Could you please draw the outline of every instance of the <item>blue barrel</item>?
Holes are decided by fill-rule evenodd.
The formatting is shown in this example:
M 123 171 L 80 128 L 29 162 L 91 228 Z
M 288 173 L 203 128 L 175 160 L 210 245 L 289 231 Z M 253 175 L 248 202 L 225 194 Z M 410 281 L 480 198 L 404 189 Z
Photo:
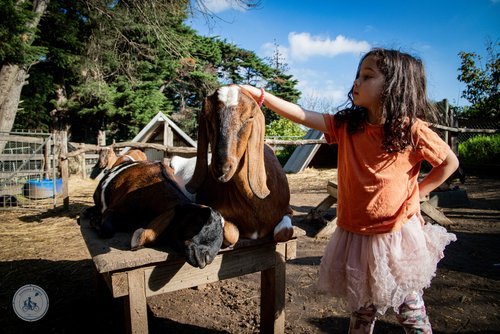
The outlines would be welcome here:
M 43 179 L 41 180 L 29 180 L 24 184 L 23 191 L 23 195 L 28 198 L 33 199 L 40 199 L 49 198 L 54 196 L 53 179 Z M 61 192 L 62 188 L 62 179 L 58 178 L 60 179 L 56 179 L 56 195 Z

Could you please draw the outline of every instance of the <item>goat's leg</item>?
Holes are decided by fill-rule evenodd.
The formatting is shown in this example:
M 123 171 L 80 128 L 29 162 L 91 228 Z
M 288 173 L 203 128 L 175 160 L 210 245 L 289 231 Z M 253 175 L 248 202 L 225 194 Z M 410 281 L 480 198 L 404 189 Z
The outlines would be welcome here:
M 133 234 L 131 241 L 131 249 L 134 250 L 144 247 L 146 244 L 154 242 L 158 237 L 168 226 L 172 221 L 176 211 L 172 209 L 160 215 L 151 221 L 146 228 L 140 228 L 136 230 Z
M 229 221 L 225 220 L 224 221 L 224 235 L 223 244 L 226 248 L 227 247 L 234 245 L 238 241 L 239 237 L 239 230 L 235 224 Z
M 274 240 L 277 242 L 283 242 L 287 241 L 291 239 L 293 235 L 293 228 L 290 215 L 285 215 L 279 223 L 275 226 L 274 231 Z

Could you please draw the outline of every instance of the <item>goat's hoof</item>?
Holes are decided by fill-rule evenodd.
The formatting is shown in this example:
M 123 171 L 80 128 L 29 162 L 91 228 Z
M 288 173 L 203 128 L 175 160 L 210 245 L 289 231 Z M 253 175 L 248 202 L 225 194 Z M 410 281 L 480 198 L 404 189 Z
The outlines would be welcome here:
M 144 247 L 145 233 L 144 234 L 145 230 L 142 228 L 138 228 L 133 234 L 131 240 L 131 250 L 137 250 Z

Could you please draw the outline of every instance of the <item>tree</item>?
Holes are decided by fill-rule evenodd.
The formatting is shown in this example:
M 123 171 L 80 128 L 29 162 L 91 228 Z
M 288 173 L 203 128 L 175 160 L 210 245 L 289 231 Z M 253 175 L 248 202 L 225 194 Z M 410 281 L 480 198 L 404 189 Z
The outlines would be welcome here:
M 16 119 L 16 128 L 67 129 L 73 141 L 90 141 L 98 130 L 107 130 L 109 140 L 125 140 L 130 138 L 159 111 L 169 113 L 191 134 L 195 133 L 197 112 L 203 98 L 222 83 L 237 83 L 250 82 L 277 83 L 276 89 L 283 87 L 293 88 L 295 84 L 279 70 L 272 67 L 252 52 L 218 39 L 200 36 L 184 24 L 193 1 L 151 0 L 104 1 L 100 0 L 53 0 L 49 2 L 40 20 L 35 22 L 31 3 L 12 0 L 0 0 L 9 5 L 0 8 L 9 20 L 0 21 L 0 37 L 9 37 L 0 39 L 0 58 L 2 66 L 13 64 L 25 69 L 23 85 L 18 86 L 23 104 L 18 108 L 20 98 L 9 107 Z M 255 0 L 233 0 L 239 4 L 258 4 Z M 30 73 L 30 85 L 25 85 L 28 69 Z M 30 32 L 31 40 L 26 39 Z
M 35 37 L 35 32 L 41 17 L 45 11 L 49 2 L 48 0 L 42 0 L 34 1 L 33 4 L 27 1 L 2 0 L 0 4 L 0 17 L 2 17 L 2 23 L 0 27 L 0 32 L 1 36 L 0 41 L 0 82 L 0 132 L 10 132 L 13 126 L 20 99 L 22 87 L 27 84 L 29 67 L 33 65 L 37 60 L 43 48 L 32 47 L 32 43 Z M 6 143 L 0 143 L 0 153 Z
M 457 79 L 466 84 L 466 89 L 462 92 L 462 97 L 466 98 L 472 105 L 466 111 L 469 117 L 484 118 L 500 121 L 500 95 L 499 91 L 500 81 L 500 61 L 499 54 L 495 49 L 499 44 L 489 42 L 486 47 L 487 53 L 486 64 L 482 64 L 483 58 L 478 54 L 471 52 L 460 52 L 459 55 L 461 62 L 460 73 Z
M 299 100 L 301 93 L 295 88 L 298 82 L 297 80 L 293 79 L 292 75 L 286 74 L 289 68 L 284 57 L 280 51 L 279 45 L 275 42 L 273 56 L 267 59 L 267 61 L 273 70 L 270 78 L 265 86 L 266 90 L 273 92 L 273 94 L 285 100 L 295 103 Z M 282 117 L 266 109 L 265 110 L 267 124 L 278 120 Z M 294 123 L 290 122 L 290 126 Z
M 80 80 L 82 59 L 89 35 L 88 23 L 85 19 L 87 7 L 82 2 L 67 0 L 52 0 L 49 4 L 45 13 L 41 18 L 38 28 L 38 36 L 32 44 L 44 48 L 43 56 L 39 58 L 35 66 L 30 68 L 30 83 L 23 88 L 21 95 L 23 102 L 17 113 L 14 129 L 20 129 L 27 128 L 48 131 L 55 129 L 61 129 L 68 130 L 71 116 L 69 107 L 76 97 L 74 87 L 78 85 Z

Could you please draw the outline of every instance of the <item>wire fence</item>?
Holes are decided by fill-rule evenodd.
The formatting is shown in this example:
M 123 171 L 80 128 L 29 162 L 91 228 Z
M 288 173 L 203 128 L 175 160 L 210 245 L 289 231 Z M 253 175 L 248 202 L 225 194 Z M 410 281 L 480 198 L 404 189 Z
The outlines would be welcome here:
M 55 207 L 57 203 L 58 194 L 62 185 L 62 181 L 58 176 L 57 162 L 53 136 L 48 133 L 21 131 L 9 133 L 0 133 L 0 209 L 11 208 L 37 209 L 44 210 Z

